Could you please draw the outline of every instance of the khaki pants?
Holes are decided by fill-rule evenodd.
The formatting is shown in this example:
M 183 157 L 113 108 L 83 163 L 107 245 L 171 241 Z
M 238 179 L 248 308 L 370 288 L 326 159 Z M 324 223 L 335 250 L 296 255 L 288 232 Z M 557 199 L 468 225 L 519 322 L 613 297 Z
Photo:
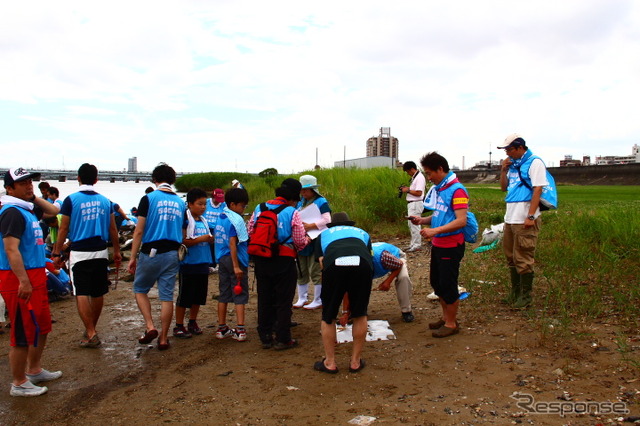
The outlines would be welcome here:
M 539 216 L 534 222 L 534 226 L 525 229 L 523 224 L 504 224 L 503 244 L 503 248 L 509 267 L 515 267 L 519 275 L 534 272 L 534 257 L 538 236 L 541 226 L 541 220 Z
M 412 289 L 412 283 L 408 272 L 406 256 L 403 252 L 401 258 L 403 265 L 400 273 L 397 277 L 395 281 L 397 299 L 400 307 L 403 313 L 412 311 L 411 303 Z
M 321 274 L 322 276 L 320 265 L 315 259 L 315 256 L 304 256 L 298 255 L 298 264 L 300 269 L 298 272 L 297 284 L 300 285 L 308 284 L 319 285 L 321 284 Z

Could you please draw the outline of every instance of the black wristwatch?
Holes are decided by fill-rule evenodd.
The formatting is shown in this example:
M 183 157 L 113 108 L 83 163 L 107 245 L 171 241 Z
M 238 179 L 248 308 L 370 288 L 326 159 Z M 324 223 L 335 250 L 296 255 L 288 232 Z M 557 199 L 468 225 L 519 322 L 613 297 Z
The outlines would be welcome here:
M 535 216 L 534 215 L 530 215 L 526 217 L 528 218 L 527 219 L 531 220 L 535 220 Z

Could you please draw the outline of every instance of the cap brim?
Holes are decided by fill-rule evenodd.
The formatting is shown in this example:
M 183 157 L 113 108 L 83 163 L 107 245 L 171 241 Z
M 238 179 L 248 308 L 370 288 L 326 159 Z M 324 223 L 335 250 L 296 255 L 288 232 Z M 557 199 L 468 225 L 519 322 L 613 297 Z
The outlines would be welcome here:
M 31 173 L 14 180 L 14 182 L 19 182 L 28 179 L 38 179 L 41 177 L 41 173 L 37 173 Z
M 336 226 L 353 226 L 355 225 L 355 221 L 345 221 L 341 222 L 331 222 L 326 225 L 328 228 Z

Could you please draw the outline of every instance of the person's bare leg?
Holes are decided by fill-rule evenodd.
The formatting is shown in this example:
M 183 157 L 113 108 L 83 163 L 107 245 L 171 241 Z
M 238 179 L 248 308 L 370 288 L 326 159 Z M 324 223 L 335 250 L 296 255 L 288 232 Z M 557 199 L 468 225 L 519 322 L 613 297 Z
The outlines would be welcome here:
M 92 303 L 90 296 L 80 295 L 76 297 L 76 302 L 78 313 L 84 326 L 86 331 L 87 339 L 91 338 L 96 334 L 94 318 L 94 314 L 93 310 Z
M 42 371 L 41 360 L 42 354 L 46 345 L 47 338 L 48 334 L 40 334 L 38 337 L 38 346 L 29 346 L 28 348 L 26 362 L 26 369 L 22 370 L 29 374 L 34 375 L 39 373 Z
M 237 324 L 244 325 L 245 325 L 245 305 L 235 305 L 237 318 Z
M 175 314 L 176 324 L 184 324 L 184 320 L 186 311 L 186 308 L 176 305 L 175 310 Z M 193 311 L 193 309 L 190 310 Z
M 198 312 L 199 314 L 200 305 L 194 304 L 195 305 L 191 305 L 190 312 L 190 317 L 189 315 L 190 320 L 197 320 Z
M 151 306 L 150 301 L 147 294 L 143 293 L 136 293 L 135 296 L 138 307 L 140 311 L 143 316 L 145 322 L 145 326 L 147 331 L 154 330 L 155 328 L 151 311 Z
M 325 353 L 325 362 L 324 360 L 325 367 L 331 370 L 335 370 L 337 366 L 335 358 L 336 330 L 335 323 L 328 324 L 324 321 L 321 321 L 321 330 L 323 345 Z
M 19 386 L 25 383 L 27 379 L 25 374 L 26 370 L 28 354 L 28 347 L 20 347 L 14 346 L 9 348 L 9 361 L 13 380 L 12 382 L 15 386 Z
M 365 343 L 368 323 L 367 322 L 367 316 L 363 316 L 361 317 L 353 318 L 353 326 L 352 330 L 353 338 L 353 345 L 351 358 L 350 362 L 350 366 L 352 369 L 356 369 L 360 367 L 360 363 L 362 351 Z
M 217 309 L 218 315 L 218 325 L 225 324 L 226 324 L 227 307 L 228 305 L 227 303 L 223 303 L 219 302 L 218 305 L 218 311 Z
M 173 317 L 173 312 L 174 306 L 173 301 L 161 301 L 161 331 L 158 340 L 158 344 L 166 344 L 168 340 L 168 334 L 171 324 Z
M 102 312 L 104 302 L 104 298 L 105 297 L 101 296 L 99 297 L 95 297 L 90 299 L 91 306 L 93 314 L 93 322 L 94 328 L 97 333 L 97 324 Z
M 443 303 L 443 315 L 445 322 L 445 326 L 449 328 L 456 328 L 457 324 L 456 320 L 459 302 L 457 299 L 453 304 L 449 304 Z

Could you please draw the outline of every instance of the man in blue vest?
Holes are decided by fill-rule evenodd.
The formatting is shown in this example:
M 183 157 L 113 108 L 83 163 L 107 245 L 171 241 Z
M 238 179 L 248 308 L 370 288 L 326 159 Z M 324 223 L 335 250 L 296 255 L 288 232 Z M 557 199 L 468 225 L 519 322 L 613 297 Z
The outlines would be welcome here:
M 389 274 L 385 280 L 378 286 L 377 290 L 384 291 L 388 291 L 395 278 L 395 283 L 398 302 L 400 306 L 403 320 L 406 322 L 411 322 L 415 320 L 411 306 L 412 284 L 408 271 L 405 253 L 395 246 L 385 242 L 375 242 L 373 246 L 374 279 L 382 277 Z
M 51 321 L 46 282 L 44 240 L 39 221 L 43 214 L 56 215 L 59 207 L 34 195 L 32 179 L 39 178 L 40 173 L 31 173 L 22 168 L 13 168 L 6 172 L 3 183 L 7 193 L 0 200 L 2 207 L 0 211 L 0 292 L 6 304 L 11 324 L 9 363 L 12 375 L 11 396 L 38 396 L 47 392 L 47 386 L 37 386 L 38 383 L 53 380 L 62 376 L 62 371 L 50 372 L 41 367 L 41 357 L 46 344 L 48 334 L 51 330 Z
M 458 280 L 460 264 L 465 253 L 465 242 L 462 230 L 467 225 L 467 213 L 469 201 L 469 195 L 464 187 L 450 169 L 446 158 L 435 152 L 431 152 L 422 157 L 421 164 L 426 175 L 433 185 L 426 197 L 424 204 L 425 208 L 434 212 L 429 217 L 411 216 L 412 223 L 431 226 L 421 230 L 421 235 L 427 239 L 431 239 L 432 245 L 430 267 L 430 282 L 439 299 L 442 310 L 442 319 L 428 324 L 434 338 L 442 338 L 454 335 L 460 331 L 457 316 L 459 301 Z
M 109 290 L 108 269 L 109 259 L 108 244 L 110 240 L 113 246 L 113 257 L 116 267 L 120 267 L 121 257 L 117 229 L 111 201 L 95 191 L 93 186 L 98 182 L 98 171 L 95 165 L 85 163 L 80 166 L 77 179 L 80 186 L 79 191 L 65 198 L 61 211 L 62 216 L 57 239 L 51 255 L 57 267 L 61 267 L 61 251 L 67 237 L 71 241 L 69 263 L 70 275 L 79 315 L 85 328 L 84 336 L 80 343 L 81 347 L 96 348 L 102 344 L 96 330 L 96 327 L 103 308 L 104 296 Z
M 130 259 L 128 267 L 129 272 L 135 275 L 133 287 L 137 304 L 144 318 L 146 329 L 144 333 L 138 340 L 140 344 L 148 344 L 158 337 L 158 350 L 170 349 L 168 334 L 173 316 L 173 297 L 177 275 L 179 271 L 179 262 L 178 251 L 183 241 L 182 226 L 187 206 L 181 197 L 174 193 L 171 185 L 176 182 L 176 174 L 173 168 L 163 162 L 152 171 L 152 180 L 157 188 L 143 197 L 138 205 L 138 220 L 134 233 Z M 161 302 L 161 333 L 155 328 L 148 293 L 157 280 L 158 286 L 158 297 Z
M 327 224 L 328 229 L 317 237 L 315 244 L 316 256 L 322 269 L 322 296 L 323 304 L 321 329 L 325 358 L 314 364 L 314 370 L 335 375 L 338 371 L 335 356 L 336 331 L 335 318 L 346 294 L 349 299 L 344 299 L 345 311 L 349 311 L 353 320 L 353 345 L 349 368 L 349 372 L 357 372 L 366 366 L 361 356 L 367 332 L 367 311 L 370 297 L 374 266 L 372 256 L 372 244 L 369 236 L 365 231 L 354 226 L 355 222 L 350 220 L 346 212 L 339 212 L 332 215 L 331 223 Z
M 526 145 L 525 141 L 520 135 L 513 133 L 506 138 L 503 146 L 497 148 L 504 149 L 508 157 L 502 161 L 500 178 L 501 190 L 507 192 L 506 200 L 506 212 L 504 218 L 503 248 L 511 274 L 511 291 L 506 301 L 518 309 L 528 307 L 532 301 L 531 295 L 534 277 L 534 258 L 538 235 L 541 227 L 541 222 L 539 205 L 543 188 L 548 184 L 544 162 L 533 154 Z

